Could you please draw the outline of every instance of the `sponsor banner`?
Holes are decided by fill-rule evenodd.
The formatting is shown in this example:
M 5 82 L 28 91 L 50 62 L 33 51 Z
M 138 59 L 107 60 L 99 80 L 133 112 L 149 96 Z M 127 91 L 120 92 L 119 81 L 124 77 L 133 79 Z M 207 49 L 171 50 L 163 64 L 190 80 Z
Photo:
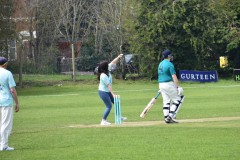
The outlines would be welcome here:
M 184 70 L 180 70 L 179 74 L 180 76 L 180 80 L 183 81 L 188 81 L 205 82 L 217 82 L 218 80 L 218 76 L 217 71 L 200 71 Z
M 240 69 L 234 69 L 234 80 L 236 81 L 240 81 Z

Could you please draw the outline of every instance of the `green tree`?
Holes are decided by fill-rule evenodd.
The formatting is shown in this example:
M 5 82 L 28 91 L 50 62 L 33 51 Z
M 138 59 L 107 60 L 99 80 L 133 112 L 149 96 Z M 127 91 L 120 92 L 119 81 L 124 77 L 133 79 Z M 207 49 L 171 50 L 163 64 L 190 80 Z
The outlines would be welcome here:
M 11 20 L 11 16 L 13 12 L 13 1 L 11 0 L 0 0 L 0 52 L 2 56 L 8 56 L 9 53 L 8 52 L 9 50 L 8 45 L 11 40 L 15 37 L 15 24 L 13 20 Z
M 130 38 L 131 49 L 141 55 L 141 69 L 142 73 L 146 73 L 150 77 L 155 77 L 157 73 L 156 72 L 157 66 L 161 58 L 161 51 L 168 48 L 175 53 L 175 60 L 176 68 L 179 69 L 205 70 L 217 68 L 217 60 L 221 54 L 227 54 L 238 48 L 239 44 L 239 2 L 235 1 L 229 1 L 223 0 L 219 2 L 215 0 L 174 0 L 176 1 L 168 0 L 141 0 L 137 2 L 139 4 L 137 20 L 135 20 L 134 24 L 128 25 L 135 30 L 134 34 Z
M 216 35 L 218 35 L 218 44 L 215 46 L 218 48 L 218 52 L 223 56 L 228 56 L 230 61 L 230 67 L 236 68 L 240 68 L 240 1 L 236 0 L 222 0 L 218 1 L 215 1 L 215 10 L 219 16 L 218 18 L 219 26 L 217 32 L 216 30 Z

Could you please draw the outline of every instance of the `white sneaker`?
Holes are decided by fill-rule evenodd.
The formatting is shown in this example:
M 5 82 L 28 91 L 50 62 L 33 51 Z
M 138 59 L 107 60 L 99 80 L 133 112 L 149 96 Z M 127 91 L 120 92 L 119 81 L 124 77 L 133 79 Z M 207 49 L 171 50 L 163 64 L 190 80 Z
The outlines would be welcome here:
M 13 151 L 15 149 L 12 147 L 6 146 L 8 147 L 6 147 L 2 149 L 0 149 L 0 151 Z
M 127 117 L 123 117 L 121 118 L 123 121 L 127 120 Z
M 111 125 L 111 123 L 106 121 L 107 120 L 102 120 L 100 124 L 101 125 Z

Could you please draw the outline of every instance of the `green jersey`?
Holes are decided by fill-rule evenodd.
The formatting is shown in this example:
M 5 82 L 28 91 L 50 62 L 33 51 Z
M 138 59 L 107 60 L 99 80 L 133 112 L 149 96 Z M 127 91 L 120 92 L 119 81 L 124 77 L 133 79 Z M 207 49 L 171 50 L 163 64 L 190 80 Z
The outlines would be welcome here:
M 168 82 L 173 81 L 172 76 L 172 75 L 176 74 L 176 71 L 175 71 L 173 63 L 172 63 L 168 60 L 165 59 L 161 62 L 160 63 L 158 67 L 158 81 L 159 83 L 164 82 Z

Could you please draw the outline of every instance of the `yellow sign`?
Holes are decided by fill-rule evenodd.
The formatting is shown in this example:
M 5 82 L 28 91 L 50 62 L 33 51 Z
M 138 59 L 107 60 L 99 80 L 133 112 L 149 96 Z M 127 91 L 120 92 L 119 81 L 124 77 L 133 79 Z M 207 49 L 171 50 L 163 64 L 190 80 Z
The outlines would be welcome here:
M 228 60 L 227 56 L 221 56 L 220 59 L 220 67 L 223 68 L 227 67 L 228 65 Z

